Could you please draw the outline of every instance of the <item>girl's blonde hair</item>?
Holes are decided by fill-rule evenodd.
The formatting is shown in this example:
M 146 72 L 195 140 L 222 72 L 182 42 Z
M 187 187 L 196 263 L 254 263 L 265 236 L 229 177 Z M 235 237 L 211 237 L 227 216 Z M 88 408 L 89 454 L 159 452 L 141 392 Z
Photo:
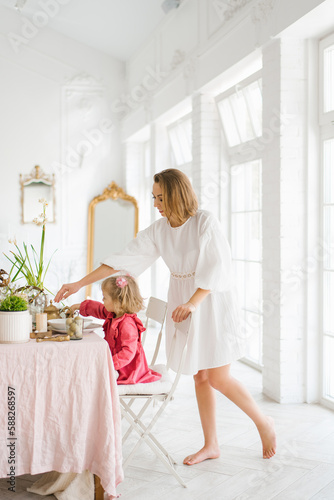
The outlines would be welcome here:
M 109 296 L 113 300 L 116 317 L 126 313 L 131 314 L 136 313 L 144 308 L 143 298 L 140 293 L 138 285 L 136 281 L 132 276 L 126 275 L 116 275 L 118 276 L 113 276 L 106 279 L 102 282 L 102 291 Z
M 196 214 L 198 207 L 198 200 L 190 181 L 188 177 L 181 171 L 177 169 L 166 169 L 154 175 L 154 182 L 159 184 L 162 190 L 165 215 L 170 222 L 171 217 L 178 223 L 182 224 L 191 216 Z

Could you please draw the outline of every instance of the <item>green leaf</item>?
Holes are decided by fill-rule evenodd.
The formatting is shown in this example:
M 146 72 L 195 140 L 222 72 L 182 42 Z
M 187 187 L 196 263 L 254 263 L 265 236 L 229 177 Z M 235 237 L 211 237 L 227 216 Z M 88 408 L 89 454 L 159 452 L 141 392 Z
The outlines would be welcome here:
M 17 244 L 15 244 L 15 246 L 17 249 L 22 260 L 24 260 L 23 256 L 20 249 L 19 248 Z M 15 255 L 13 251 L 10 252 L 13 253 Z
M 38 267 L 36 257 L 38 258 L 38 257 L 37 253 L 32 244 L 31 245 L 31 249 L 32 247 L 34 261 L 36 270 L 38 269 Z
M 16 282 L 15 281 L 17 277 L 21 271 L 23 267 L 24 263 L 22 263 L 22 264 L 18 270 L 15 275 L 11 280 L 12 282 Z
M 42 281 L 44 282 L 46 274 L 52 259 L 53 255 L 56 253 L 57 249 L 52 253 L 52 254 L 49 260 L 45 270 L 44 273 L 43 279 Z
M 27 245 L 23 242 L 24 249 L 26 254 L 26 257 L 28 261 L 29 266 L 29 270 L 33 275 L 33 267 L 32 267 L 30 259 L 28 250 Z

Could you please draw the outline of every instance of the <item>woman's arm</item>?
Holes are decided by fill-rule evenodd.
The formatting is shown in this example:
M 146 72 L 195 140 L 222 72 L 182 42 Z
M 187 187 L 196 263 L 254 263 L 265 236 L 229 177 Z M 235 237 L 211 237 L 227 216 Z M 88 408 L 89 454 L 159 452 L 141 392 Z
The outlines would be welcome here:
M 198 306 L 206 297 L 210 292 L 210 290 L 206 290 L 204 289 L 198 288 L 191 298 L 190 298 L 188 302 L 179 306 L 173 311 L 172 316 L 173 321 L 177 323 L 187 319 L 190 313 L 194 312 Z
M 83 287 L 105 278 L 117 272 L 118 271 L 109 266 L 103 264 L 80 280 L 76 282 L 68 284 L 64 284 L 61 288 L 57 293 L 55 297 L 55 302 L 59 302 L 64 299 L 66 299 L 71 295 L 79 291 Z

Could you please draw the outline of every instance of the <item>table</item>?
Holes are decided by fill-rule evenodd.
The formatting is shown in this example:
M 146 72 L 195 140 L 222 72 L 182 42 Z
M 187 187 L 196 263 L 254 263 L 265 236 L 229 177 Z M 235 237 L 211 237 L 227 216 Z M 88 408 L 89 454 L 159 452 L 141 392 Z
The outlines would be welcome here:
M 87 470 L 99 477 L 103 488 L 110 495 L 116 496 L 116 486 L 123 480 L 122 459 L 122 444 L 121 421 L 117 387 L 114 375 L 114 368 L 108 344 L 100 337 L 94 333 L 84 333 L 83 340 L 59 342 L 37 342 L 33 339 L 24 344 L 0 344 L 0 364 L 1 368 L 0 387 L 0 477 L 19 476 L 25 474 L 36 474 L 54 470 L 60 472 L 81 472 Z

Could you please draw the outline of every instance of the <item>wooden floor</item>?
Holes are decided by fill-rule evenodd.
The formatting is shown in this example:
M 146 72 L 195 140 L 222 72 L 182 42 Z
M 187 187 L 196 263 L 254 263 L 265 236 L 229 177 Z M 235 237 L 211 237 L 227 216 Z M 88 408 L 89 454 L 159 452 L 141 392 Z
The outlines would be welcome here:
M 234 375 L 245 383 L 263 410 L 275 419 L 278 438 L 278 453 L 272 460 L 262 460 L 261 455 L 261 445 L 254 425 L 236 406 L 219 394 L 217 398 L 217 420 L 221 453 L 221 458 L 190 467 L 181 465 L 183 458 L 189 453 L 198 449 L 202 444 L 201 429 L 196 406 L 192 378 L 183 376 L 174 400 L 156 425 L 154 433 L 179 463 L 177 470 L 187 484 L 187 488 L 182 488 L 145 444 L 141 447 L 126 472 L 124 481 L 119 487 L 120 500 L 252 500 L 334 500 L 334 412 L 318 405 L 279 405 L 264 397 L 261 392 L 261 378 L 259 373 L 237 361 L 232 367 Z M 24 489 L 37 478 L 27 475 L 16 479 L 16 493 L 7 492 L 6 479 L 0 480 L 0 498 L 4 500 L 54 498 L 54 496 L 43 497 L 28 493 Z M 124 448 L 124 456 L 135 441 L 133 435 Z

